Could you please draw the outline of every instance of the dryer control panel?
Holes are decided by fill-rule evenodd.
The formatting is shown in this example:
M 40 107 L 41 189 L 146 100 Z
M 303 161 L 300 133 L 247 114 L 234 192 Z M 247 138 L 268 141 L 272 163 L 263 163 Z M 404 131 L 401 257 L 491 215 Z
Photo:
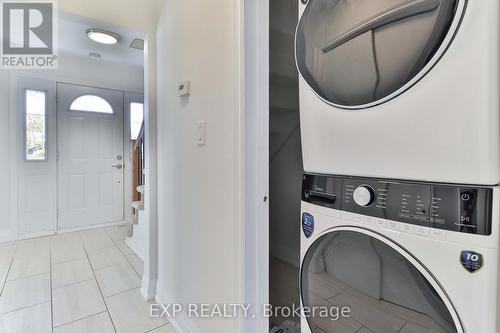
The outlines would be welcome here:
M 303 186 L 302 201 L 334 209 L 395 221 L 416 225 L 451 231 L 481 235 L 491 235 L 492 220 L 491 219 L 493 194 L 492 188 L 446 184 L 404 181 L 397 181 L 368 178 L 306 174 L 303 180 Z

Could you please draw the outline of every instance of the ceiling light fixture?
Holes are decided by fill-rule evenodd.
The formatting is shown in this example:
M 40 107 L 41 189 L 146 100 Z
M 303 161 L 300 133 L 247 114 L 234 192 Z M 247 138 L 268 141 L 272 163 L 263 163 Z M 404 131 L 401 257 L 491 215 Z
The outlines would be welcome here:
M 86 31 L 88 38 L 98 43 L 110 45 L 115 44 L 120 40 L 120 36 L 116 33 L 104 30 L 103 29 L 91 28 Z

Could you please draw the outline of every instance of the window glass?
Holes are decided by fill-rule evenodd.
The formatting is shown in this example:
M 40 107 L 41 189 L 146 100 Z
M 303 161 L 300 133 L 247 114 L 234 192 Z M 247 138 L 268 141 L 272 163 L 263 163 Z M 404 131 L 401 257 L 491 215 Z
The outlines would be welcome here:
M 144 107 L 143 103 L 138 103 L 132 102 L 134 103 L 130 103 L 131 127 L 131 137 L 132 141 L 137 139 L 140 132 L 143 121 L 144 115 Z
M 428 64 L 437 61 L 443 51 L 442 44 L 450 34 L 453 21 L 461 15 L 457 12 L 458 0 L 425 0 L 421 1 L 381 0 L 358 0 L 354 1 L 334 0 L 309 0 L 297 30 L 296 55 L 298 68 L 305 80 L 320 98 L 338 106 L 352 108 L 364 107 L 381 102 L 408 88 L 412 80 L 422 76 L 429 68 Z
M 33 90 L 25 90 L 25 158 L 29 161 L 35 161 L 46 160 L 47 151 L 46 150 L 47 133 L 46 122 L 46 92 Z
M 113 114 L 113 110 L 111 105 L 107 101 L 101 97 L 94 95 L 85 95 L 75 99 L 72 103 L 70 107 L 71 112 L 72 111 L 91 112 L 98 113 Z

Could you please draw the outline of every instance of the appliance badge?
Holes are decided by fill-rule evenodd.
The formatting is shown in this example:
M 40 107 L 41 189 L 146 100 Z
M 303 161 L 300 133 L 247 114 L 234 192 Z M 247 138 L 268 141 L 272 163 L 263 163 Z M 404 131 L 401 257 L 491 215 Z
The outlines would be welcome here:
M 308 238 L 313 234 L 314 228 L 314 218 L 311 214 L 307 213 L 303 213 L 302 218 L 302 228 L 305 236 Z
M 483 267 L 483 256 L 479 253 L 478 253 L 471 251 L 461 251 L 460 261 L 464 268 L 471 273 L 474 273 L 479 270 Z

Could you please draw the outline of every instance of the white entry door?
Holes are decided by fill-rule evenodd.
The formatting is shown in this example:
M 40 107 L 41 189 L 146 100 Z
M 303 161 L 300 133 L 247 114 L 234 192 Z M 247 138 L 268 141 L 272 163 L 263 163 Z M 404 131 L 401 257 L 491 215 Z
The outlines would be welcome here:
M 124 125 L 123 116 L 123 92 L 59 83 L 57 87 L 58 103 L 58 215 L 58 230 L 76 229 L 115 222 L 123 221 L 123 169 L 124 165 L 123 156 Z

